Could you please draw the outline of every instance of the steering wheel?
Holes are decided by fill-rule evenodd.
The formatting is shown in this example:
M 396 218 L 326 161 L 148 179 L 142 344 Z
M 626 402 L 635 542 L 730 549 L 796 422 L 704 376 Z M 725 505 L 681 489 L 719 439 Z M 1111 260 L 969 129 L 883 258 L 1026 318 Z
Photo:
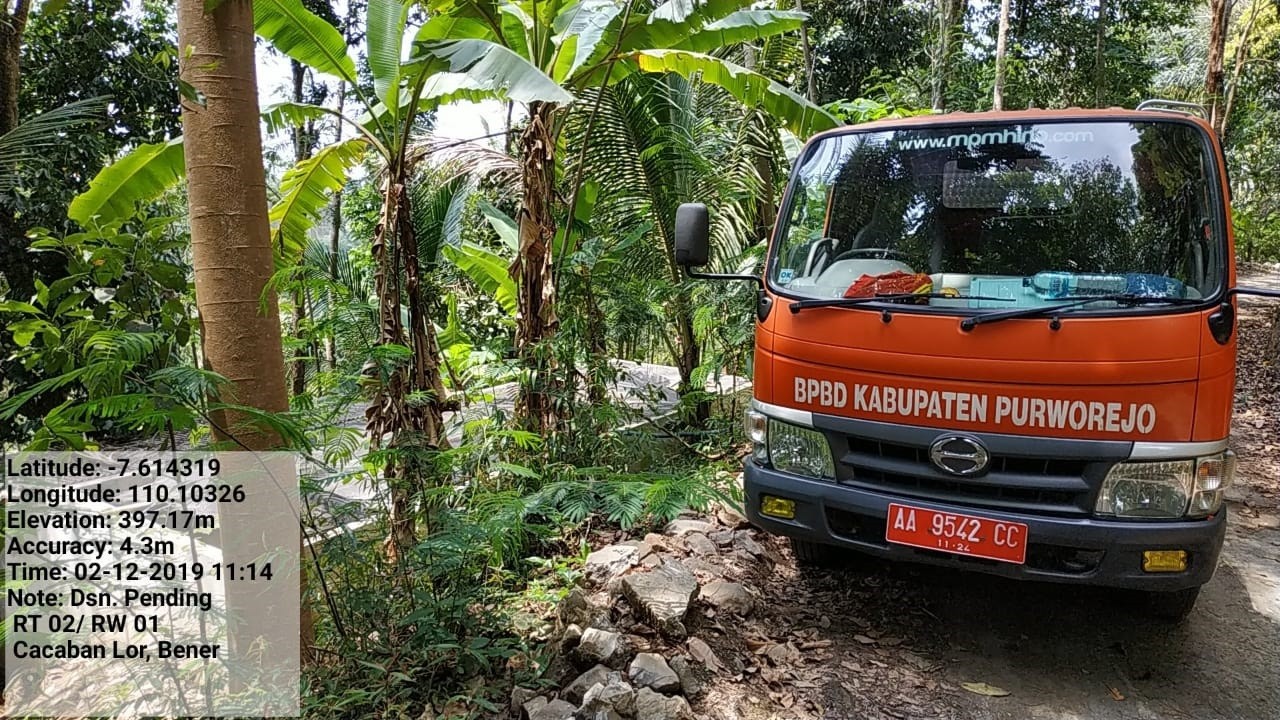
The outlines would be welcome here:
M 843 252 L 834 258 L 833 262 L 858 257 L 871 257 L 877 259 L 896 259 L 900 261 L 906 261 L 909 257 L 903 252 L 888 248 L 854 248 Z

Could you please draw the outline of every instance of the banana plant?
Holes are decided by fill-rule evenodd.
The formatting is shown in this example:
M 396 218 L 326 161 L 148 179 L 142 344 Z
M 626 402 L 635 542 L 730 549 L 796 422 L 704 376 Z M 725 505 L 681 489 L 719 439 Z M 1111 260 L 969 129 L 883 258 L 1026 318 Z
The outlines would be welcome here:
M 413 62 L 401 55 L 410 3 L 394 0 L 367 0 L 365 55 L 374 86 L 371 93 L 360 80 L 350 47 L 337 29 L 305 8 L 301 0 L 254 0 L 255 32 L 281 53 L 321 74 L 343 81 L 355 94 L 354 114 L 343 114 L 322 106 L 287 101 L 264 110 L 263 119 L 269 133 L 332 115 L 356 131 L 349 139 L 323 147 L 285 172 L 279 199 L 270 211 L 277 269 L 294 267 L 306 246 L 308 232 L 319 219 L 332 192 L 345 185 L 350 169 L 367 160 L 378 165 L 383 191 L 381 217 L 371 248 L 374 262 L 373 285 L 378 304 L 377 346 L 394 352 L 401 362 L 380 369 L 367 414 L 367 430 L 372 448 L 387 448 L 384 475 L 390 488 L 393 555 L 400 558 L 415 542 L 411 467 L 430 468 L 415 450 L 435 451 L 447 445 L 442 419 L 445 396 L 436 331 L 427 314 L 422 272 L 435 258 L 422 258 L 414 229 L 411 185 L 415 162 L 408 152 L 418 116 L 439 101 L 425 97 L 424 86 L 441 65 Z M 69 208 L 70 217 L 80 222 L 107 221 L 131 212 L 138 202 L 154 198 L 183 180 L 185 162 L 180 138 L 163 144 L 141 146 L 99 174 Z
M 757 9 L 747 0 L 668 0 L 655 5 L 634 0 L 430 0 L 425 3 L 430 18 L 417 32 L 413 43 L 414 59 L 402 69 L 434 67 L 421 96 L 438 100 L 493 97 L 527 103 L 529 121 L 519 141 L 522 164 L 522 194 L 518 222 L 519 247 L 510 272 L 517 282 L 517 350 L 535 382 L 523 385 L 516 409 L 528 428 L 546 433 L 558 427 L 550 386 L 556 374 L 535 347 L 555 334 L 559 322 L 556 311 L 555 259 L 573 253 L 569 232 L 558 228 L 554 197 L 559 134 L 566 108 L 589 91 L 617 83 L 636 73 L 674 73 L 720 86 L 741 103 L 767 111 L 799 136 L 839 125 L 838 119 L 771 79 L 713 54 L 727 46 L 756 41 L 800 28 L 806 16 L 796 11 Z M 580 178 L 561 217 L 577 218 Z

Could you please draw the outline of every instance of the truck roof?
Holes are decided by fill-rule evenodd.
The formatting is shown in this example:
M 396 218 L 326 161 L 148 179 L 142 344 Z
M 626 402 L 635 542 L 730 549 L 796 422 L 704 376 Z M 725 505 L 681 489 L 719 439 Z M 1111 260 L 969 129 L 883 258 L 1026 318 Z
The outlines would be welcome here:
M 1101 108 L 1073 108 L 1034 109 L 1011 111 L 955 112 L 895 118 L 889 118 L 831 129 L 815 135 L 811 140 L 830 135 L 837 135 L 851 130 L 882 129 L 942 124 L 978 124 L 986 122 L 1004 122 L 1015 121 L 1038 122 L 1065 120 L 1094 120 L 1101 119 L 1124 120 L 1161 119 L 1193 122 L 1212 136 L 1214 131 L 1207 121 L 1191 113 L 1159 109 L 1149 109 L 1139 110 L 1119 107 Z

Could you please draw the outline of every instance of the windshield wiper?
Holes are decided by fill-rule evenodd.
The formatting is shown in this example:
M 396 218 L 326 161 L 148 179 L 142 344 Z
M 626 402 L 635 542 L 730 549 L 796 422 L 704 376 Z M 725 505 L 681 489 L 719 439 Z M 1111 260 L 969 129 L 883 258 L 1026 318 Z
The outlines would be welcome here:
M 969 331 L 978 325 L 1011 319 L 1049 316 L 1065 309 L 1071 309 L 1097 302 L 1114 302 L 1127 305 L 1152 304 L 1196 304 L 1202 302 L 1200 299 L 1129 294 L 1125 293 L 1084 297 L 1078 296 L 1070 296 L 1058 299 L 1068 301 L 1059 304 L 992 312 L 963 319 L 960 324 L 962 330 Z
M 966 300 L 1014 302 L 1014 298 L 1004 298 L 980 296 L 967 296 L 951 295 L 943 293 L 883 293 L 872 296 L 845 298 L 834 298 L 803 300 L 792 302 L 789 307 L 793 315 L 803 309 L 819 307 L 843 307 L 854 306 L 874 302 L 900 302 L 906 300 L 922 298 L 931 299 Z

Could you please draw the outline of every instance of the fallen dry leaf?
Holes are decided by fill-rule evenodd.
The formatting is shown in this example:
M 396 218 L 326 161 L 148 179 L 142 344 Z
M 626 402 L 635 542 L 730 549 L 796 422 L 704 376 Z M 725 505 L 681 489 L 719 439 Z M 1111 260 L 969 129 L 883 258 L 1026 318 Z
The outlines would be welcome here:
M 992 697 L 1004 697 L 1010 695 L 1010 692 L 1002 688 L 988 684 L 984 682 L 969 682 L 960 684 L 962 688 L 972 693 Z
M 877 642 L 875 639 L 863 634 L 855 634 L 854 639 L 858 642 L 865 645 L 873 645 Z
M 1127 698 L 1116 688 L 1111 686 L 1107 686 L 1110 694 L 1115 701 L 1123 701 Z

